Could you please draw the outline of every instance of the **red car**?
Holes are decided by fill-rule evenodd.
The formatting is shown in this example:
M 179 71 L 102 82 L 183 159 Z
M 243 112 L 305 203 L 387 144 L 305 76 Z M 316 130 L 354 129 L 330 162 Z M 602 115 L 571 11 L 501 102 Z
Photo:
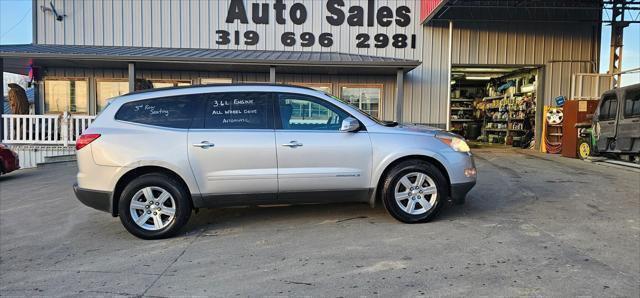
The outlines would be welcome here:
M 19 163 L 19 158 L 17 154 L 4 145 L 0 143 L 0 175 L 5 174 L 11 172 L 20 168 Z

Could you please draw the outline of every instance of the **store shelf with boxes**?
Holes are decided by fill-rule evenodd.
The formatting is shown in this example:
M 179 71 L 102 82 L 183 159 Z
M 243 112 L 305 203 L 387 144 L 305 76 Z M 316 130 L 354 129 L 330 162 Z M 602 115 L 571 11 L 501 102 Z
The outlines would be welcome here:
M 537 74 L 536 68 L 460 68 L 452 68 L 451 103 L 450 127 L 452 131 L 463 136 L 468 140 L 519 147 L 530 147 L 533 139 L 535 125 Z
M 481 100 L 485 93 L 484 94 L 483 86 L 472 81 L 456 81 L 455 78 L 452 82 L 452 86 L 456 86 L 451 90 L 450 123 L 450 130 L 455 133 L 465 136 L 467 138 L 475 138 L 480 135 L 482 116 L 479 112 L 476 105 Z

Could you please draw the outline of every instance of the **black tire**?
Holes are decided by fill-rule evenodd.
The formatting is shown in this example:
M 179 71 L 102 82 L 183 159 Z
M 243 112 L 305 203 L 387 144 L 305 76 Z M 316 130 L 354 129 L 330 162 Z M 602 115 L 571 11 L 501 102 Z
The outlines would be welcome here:
M 133 180 L 125 187 L 119 200 L 119 216 L 122 223 L 127 230 L 135 236 L 144 239 L 161 239 L 173 236 L 187 223 L 193 209 L 189 193 L 181 183 L 172 177 L 159 173 L 145 174 Z M 160 188 L 167 191 L 172 197 L 175 204 L 175 211 L 173 219 L 169 221 L 165 227 L 157 230 L 148 230 L 136 224 L 132 217 L 130 210 L 131 201 L 138 192 L 147 187 L 153 187 Z M 154 219 L 150 219 L 152 223 Z
M 427 222 L 436 216 L 443 204 L 447 199 L 449 195 L 447 180 L 441 171 L 435 166 L 427 162 L 419 160 L 408 160 L 398 164 L 391 169 L 384 179 L 382 190 L 382 200 L 385 208 L 391 216 L 400 221 L 406 223 L 416 223 Z M 395 198 L 395 193 L 396 187 L 401 179 L 406 175 L 415 172 L 425 174 L 433 181 L 436 187 L 436 198 L 430 195 L 428 201 L 434 205 L 425 212 L 421 214 L 412 214 L 408 213 L 402 208 L 399 205 Z

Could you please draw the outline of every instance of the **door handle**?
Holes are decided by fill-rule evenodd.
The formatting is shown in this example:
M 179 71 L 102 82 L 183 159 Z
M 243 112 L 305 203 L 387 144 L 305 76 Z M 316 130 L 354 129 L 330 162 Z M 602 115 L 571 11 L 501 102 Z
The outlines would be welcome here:
M 203 141 L 200 143 L 196 143 L 192 144 L 192 146 L 197 147 L 204 149 L 208 149 L 208 148 L 216 146 L 214 144 L 207 141 Z
M 636 119 L 637 120 L 633 120 L 630 122 L 635 123 L 640 122 L 640 120 Z
M 282 146 L 293 148 L 299 147 L 303 146 L 303 144 L 298 142 L 294 140 L 289 143 L 282 144 Z

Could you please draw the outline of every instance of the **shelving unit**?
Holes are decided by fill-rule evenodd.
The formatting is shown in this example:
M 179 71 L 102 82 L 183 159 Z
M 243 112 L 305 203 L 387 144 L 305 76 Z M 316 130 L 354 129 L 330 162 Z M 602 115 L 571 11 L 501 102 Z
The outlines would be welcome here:
M 451 101 L 450 114 L 451 112 L 451 131 L 456 133 L 463 134 L 465 124 L 469 123 L 473 123 L 477 121 L 472 113 L 475 111 L 474 104 L 475 99 L 471 98 L 452 98 Z
M 523 133 L 528 132 L 524 128 L 524 122 L 530 115 L 524 115 L 524 117 L 514 117 L 514 113 L 526 113 L 525 98 L 535 99 L 535 92 L 530 92 L 524 93 L 521 92 L 505 95 L 487 97 L 483 98 L 483 102 L 487 102 L 489 106 L 485 108 L 485 115 L 483 125 L 483 135 L 489 142 L 509 144 L 509 139 L 521 137 Z M 495 120 L 490 113 L 500 113 L 501 118 Z M 493 103 L 499 99 L 499 103 Z
M 499 96 L 495 96 L 485 97 L 484 96 L 483 101 L 488 100 L 503 99 L 505 98 L 505 95 L 497 95 Z
M 546 135 L 544 138 L 546 149 L 548 153 L 556 154 L 560 153 L 562 142 L 563 128 L 562 124 L 555 125 L 547 123 L 546 128 Z

